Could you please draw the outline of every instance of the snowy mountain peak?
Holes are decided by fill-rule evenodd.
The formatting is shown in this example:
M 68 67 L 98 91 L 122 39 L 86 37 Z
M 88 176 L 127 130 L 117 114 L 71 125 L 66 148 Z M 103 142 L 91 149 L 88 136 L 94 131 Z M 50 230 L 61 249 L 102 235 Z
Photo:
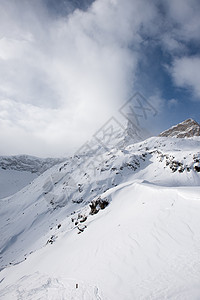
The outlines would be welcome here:
M 200 125 L 194 120 L 190 118 L 180 123 L 161 133 L 160 134 L 159 136 L 162 137 L 169 137 L 184 138 L 188 138 L 196 136 L 200 136 Z
M 127 126 L 124 135 L 124 145 L 127 146 L 131 144 L 133 144 L 144 140 L 148 138 L 150 135 L 145 129 L 137 126 L 129 120 L 128 121 Z

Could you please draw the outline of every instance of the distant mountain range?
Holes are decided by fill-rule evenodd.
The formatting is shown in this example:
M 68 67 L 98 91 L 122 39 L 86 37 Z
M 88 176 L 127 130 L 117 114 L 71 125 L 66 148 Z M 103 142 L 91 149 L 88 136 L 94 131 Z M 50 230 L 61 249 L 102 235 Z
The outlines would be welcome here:
M 66 158 L 40 158 L 32 156 L 26 155 L 17 155 L 15 156 L 0 156 L 0 168 L 4 170 L 8 170 L 27 171 L 39 175 L 41 174 L 56 164 L 60 163 L 66 160 Z
M 0 156 L 0 199 L 11 195 L 15 193 L 31 182 L 37 177 L 53 166 L 66 160 L 66 158 L 40 158 L 32 156 L 26 155 L 17 155 L 15 156 Z

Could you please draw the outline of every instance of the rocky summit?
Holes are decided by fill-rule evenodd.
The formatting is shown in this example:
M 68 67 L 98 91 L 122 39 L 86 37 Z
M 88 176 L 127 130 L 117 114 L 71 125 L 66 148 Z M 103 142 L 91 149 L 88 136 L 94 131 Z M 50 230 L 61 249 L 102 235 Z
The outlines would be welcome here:
M 196 136 L 200 136 L 200 126 L 195 120 L 191 119 L 188 119 L 180 123 L 161 133 L 159 136 L 164 137 L 169 137 L 184 138 L 188 138 Z

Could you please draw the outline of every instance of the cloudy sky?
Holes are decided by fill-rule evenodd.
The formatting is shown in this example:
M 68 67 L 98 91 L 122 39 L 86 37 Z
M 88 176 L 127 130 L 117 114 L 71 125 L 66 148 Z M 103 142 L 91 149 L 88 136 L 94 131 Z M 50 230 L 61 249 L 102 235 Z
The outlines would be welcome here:
M 191 117 L 200 123 L 200 17 L 200 0 L 176 0 L 172 1 L 152 0 L 31 0 L 0 0 L 0 155 L 7 155 L 23 153 L 40 156 L 64 156 L 72 152 L 89 138 L 112 116 L 117 117 L 119 108 L 138 90 L 158 112 L 154 120 L 154 135 L 159 132 L 187 118 Z

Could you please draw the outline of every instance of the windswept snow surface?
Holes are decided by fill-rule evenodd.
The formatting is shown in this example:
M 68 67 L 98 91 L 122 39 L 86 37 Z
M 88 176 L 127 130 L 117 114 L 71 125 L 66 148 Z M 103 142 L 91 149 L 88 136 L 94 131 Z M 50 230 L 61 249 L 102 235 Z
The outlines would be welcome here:
M 0 201 L 1 246 L 0 299 L 111 299 L 131 299 L 200 299 L 200 171 L 200 141 L 199 137 L 188 139 L 163 138 L 151 138 L 143 142 L 130 146 L 123 150 L 113 150 L 95 157 L 90 157 L 86 154 L 70 158 L 64 163 L 53 167 L 34 180 L 30 185 L 11 197 Z M 96 205 L 98 213 L 92 214 L 92 208 Z M 105 208 L 99 207 L 106 202 Z

